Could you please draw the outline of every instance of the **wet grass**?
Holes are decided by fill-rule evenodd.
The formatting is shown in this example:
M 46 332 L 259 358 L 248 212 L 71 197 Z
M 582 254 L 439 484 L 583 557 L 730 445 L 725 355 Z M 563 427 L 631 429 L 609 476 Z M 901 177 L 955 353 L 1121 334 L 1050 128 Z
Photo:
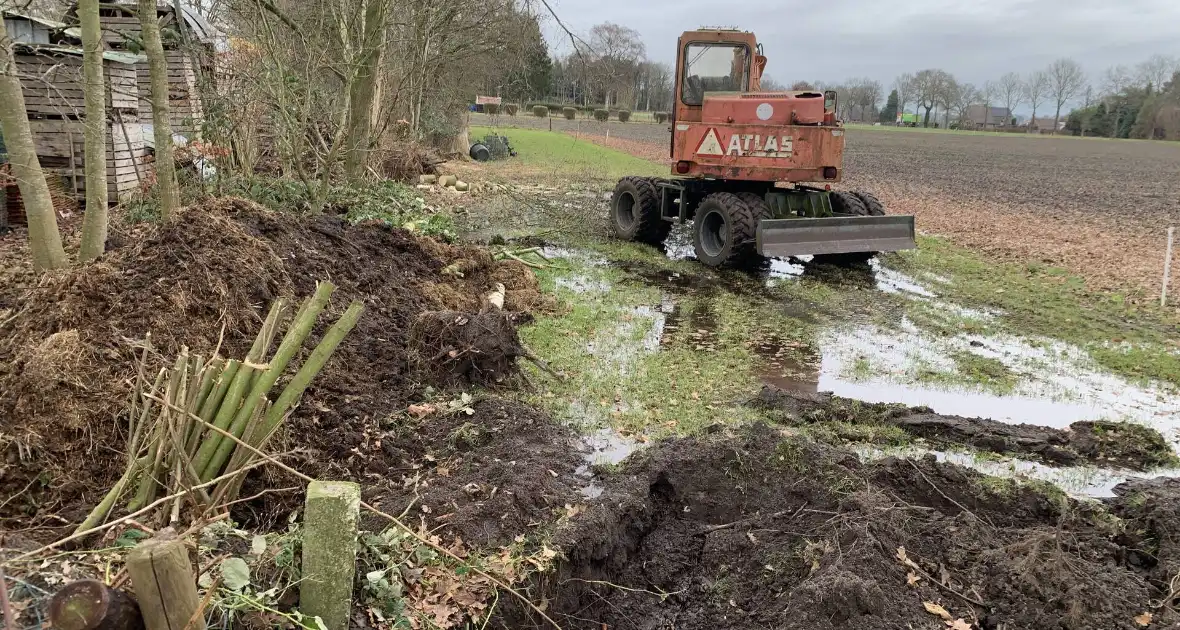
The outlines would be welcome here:
M 774 313 L 766 302 L 749 300 L 725 291 L 673 294 L 620 269 L 573 258 L 559 261 L 565 267 L 539 271 L 543 291 L 554 293 L 559 302 L 559 313 L 540 317 L 520 331 L 524 343 L 568 377 L 560 382 L 536 374 L 545 387 L 530 399 L 564 420 L 588 427 L 608 425 L 622 432 L 654 438 L 672 434 L 691 434 L 716 424 L 728 424 L 762 419 L 761 414 L 744 405 L 762 386 L 756 374 L 762 360 L 752 348 L 754 339 L 771 339 L 780 344 L 806 345 L 809 329 L 792 318 Z M 579 278 L 579 286 L 592 288 L 581 292 L 569 286 L 568 278 Z
M 627 175 L 650 176 L 667 175 L 667 167 L 585 141 L 563 133 L 518 128 L 493 130 L 487 127 L 470 127 L 469 136 L 473 142 L 491 133 L 499 133 L 508 137 L 511 145 L 519 154 L 511 160 L 494 164 L 521 165 L 549 175 L 597 180 L 614 181 Z
M 1060 269 L 1034 263 L 1022 265 L 987 262 L 971 252 L 938 238 L 921 237 L 918 249 L 889 256 L 888 265 L 917 277 L 933 273 L 950 278 L 951 282 L 937 287 L 941 297 L 960 305 L 999 313 L 993 320 L 983 321 L 965 315 L 945 312 L 929 304 L 916 302 L 907 309 L 915 323 L 940 334 L 992 334 L 1002 332 L 1022 336 L 1047 337 L 1083 347 L 1096 362 L 1109 371 L 1139 382 L 1153 379 L 1180 386 L 1180 355 L 1177 351 L 1179 319 L 1157 307 L 1131 304 L 1120 296 L 1087 291 L 1082 280 Z

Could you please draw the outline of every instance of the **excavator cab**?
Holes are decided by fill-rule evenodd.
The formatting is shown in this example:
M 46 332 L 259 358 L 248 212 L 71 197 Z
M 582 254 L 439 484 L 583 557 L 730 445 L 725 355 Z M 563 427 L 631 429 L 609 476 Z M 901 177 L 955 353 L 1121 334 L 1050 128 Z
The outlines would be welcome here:
M 844 260 L 863 260 L 880 252 L 916 248 L 913 216 L 886 215 L 882 203 L 870 193 L 832 190 L 842 179 L 845 130 L 836 115 L 836 93 L 810 91 L 762 92 L 761 79 L 767 60 L 752 33 L 726 29 L 706 29 L 684 33 L 679 39 L 670 153 L 673 174 L 672 178 L 623 178 L 612 196 L 611 217 L 616 233 L 624 239 L 661 243 L 675 222 L 694 221 L 694 244 L 698 260 L 713 266 L 736 263 L 758 256 L 838 255 Z

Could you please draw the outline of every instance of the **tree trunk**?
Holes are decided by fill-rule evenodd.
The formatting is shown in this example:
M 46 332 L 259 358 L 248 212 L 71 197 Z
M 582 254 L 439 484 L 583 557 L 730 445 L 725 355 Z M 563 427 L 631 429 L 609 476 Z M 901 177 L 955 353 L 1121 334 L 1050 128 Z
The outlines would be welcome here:
M 85 82 L 85 142 L 84 146 L 86 189 L 86 201 L 79 258 L 82 262 L 93 260 L 104 252 L 108 223 L 107 209 L 108 199 L 106 157 L 106 126 L 105 89 L 103 74 L 103 46 L 99 12 L 99 0 L 80 0 L 77 6 L 82 31 L 84 76 Z
M 1060 119 L 1061 103 L 1058 103 L 1056 110 L 1053 129 L 1051 133 L 1055 134 L 1057 133 L 1059 126 Z
M 120 590 L 110 588 L 96 580 L 81 580 L 70 583 L 54 594 L 50 604 L 49 615 L 53 627 L 59 630 L 143 630 L 144 622 L 138 605 L 129 595 Z
M 206 630 L 206 624 L 202 615 L 193 615 L 199 605 L 196 580 L 187 548 L 181 539 L 157 538 L 141 543 L 130 552 L 126 563 L 146 626 L 152 630 L 164 628 L 199 630 Z
M 167 65 L 161 40 L 157 15 L 156 0 L 138 0 L 138 11 L 141 25 L 144 50 L 149 62 L 151 99 L 155 146 L 155 162 L 161 219 L 166 221 L 172 218 L 179 207 L 179 189 L 175 169 L 168 97 L 168 78 Z
M 385 47 L 385 26 L 389 8 L 386 0 L 369 0 L 364 17 L 364 25 L 359 57 L 356 63 L 356 71 L 350 86 L 349 112 L 345 166 L 346 176 L 352 180 L 363 176 L 367 160 L 373 124 L 373 104 L 380 78 L 380 67 Z
M 51 269 L 63 267 L 67 264 L 51 196 L 39 162 L 28 121 L 23 93 L 12 54 L 10 40 L 2 20 L 0 20 L 0 44 L 3 48 L 0 59 L 0 127 L 11 163 L 12 173 L 17 180 L 23 201 L 29 228 L 29 242 L 34 264 L 37 269 Z

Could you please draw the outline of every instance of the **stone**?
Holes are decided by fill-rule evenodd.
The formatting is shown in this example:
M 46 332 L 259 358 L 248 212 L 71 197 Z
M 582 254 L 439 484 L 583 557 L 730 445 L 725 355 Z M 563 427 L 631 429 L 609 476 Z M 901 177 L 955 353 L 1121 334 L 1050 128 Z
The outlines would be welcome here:
M 300 610 L 305 616 L 320 617 L 328 630 L 348 630 L 355 571 L 360 499 L 360 485 L 350 482 L 315 481 L 309 485 L 306 498 L 302 547 L 302 580 L 300 584 Z
M 465 192 L 471 189 L 468 183 L 461 181 L 456 181 L 454 185 L 455 190 L 462 192 Z
M 421 184 L 435 184 L 438 180 L 438 176 L 431 174 L 424 174 L 420 175 L 419 182 Z
M 444 175 L 439 178 L 440 185 L 447 187 L 451 187 L 455 185 L 458 180 L 457 176 L 451 175 Z

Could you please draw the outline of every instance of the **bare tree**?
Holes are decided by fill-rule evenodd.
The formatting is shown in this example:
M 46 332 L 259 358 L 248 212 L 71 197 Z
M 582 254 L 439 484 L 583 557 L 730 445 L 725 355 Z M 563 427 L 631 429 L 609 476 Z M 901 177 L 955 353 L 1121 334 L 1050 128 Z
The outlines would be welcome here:
M 1035 71 L 1025 80 L 1023 93 L 1024 99 L 1028 101 L 1032 109 L 1032 124 L 1036 125 L 1036 114 L 1038 106 L 1042 103 L 1049 93 L 1050 85 L 1050 80 L 1048 74 L 1043 71 Z
M 20 190 L 29 228 L 29 244 L 35 267 L 39 269 L 53 269 L 66 266 L 67 261 L 56 219 L 56 215 L 49 189 L 39 162 L 28 121 L 23 93 L 12 52 L 13 41 L 9 37 L 4 22 L 0 19 L 0 128 L 9 154 L 12 171 Z
M 1135 81 L 1132 69 L 1124 65 L 1118 65 L 1108 68 L 1104 73 L 1100 90 L 1102 95 L 1107 96 L 1112 96 L 1120 94 L 1127 88 L 1133 85 Z
M 817 89 L 814 85 L 809 82 L 805 81 L 797 81 L 791 85 L 790 90 L 793 91 L 813 91 Z
M 898 113 L 906 113 L 906 107 L 915 97 L 914 83 L 915 79 L 912 74 L 906 73 L 899 76 L 894 82 L 893 89 L 897 91 L 898 97 Z
M 944 111 L 944 128 L 949 127 L 950 117 L 951 111 L 958 99 L 961 90 L 959 85 L 952 75 L 943 71 L 939 82 L 936 97 L 937 101 Z
M 605 104 L 609 106 L 623 100 L 620 91 L 633 85 L 638 66 L 645 56 L 645 47 L 638 32 L 631 28 L 607 22 L 593 26 L 590 35 L 590 47 L 597 56 L 595 66 L 597 67 L 596 78 L 603 91 Z M 612 93 L 615 98 L 611 99 Z
M 160 215 L 163 220 L 171 219 L 180 205 L 178 184 L 175 167 L 169 105 L 168 101 L 169 89 L 167 65 L 160 34 L 156 0 L 138 0 L 138 9 L 144 52 L 148 59 L 155 148 L 155 165 L 160 206 Z
M 348 145 L 345 157 L 345 173 L 348 178 L 357 179 L 364 175 L 370 144 L 370 137 L 373 126 L 373 103 L 379 90 L 381 75 L 379 71 L 386 45 L 386 22 L 391 10 L 391 0 L 361 0 L 360 13 L 363 17 L 363 24 L 360 28 L 356 48 L 355 74 L 349 79 L 349 112 L 346 136 Z
M 1062 58 L 1052 63 L 1048 69 L 1050 94 L 1054 98 L 1056 105 L 1054 124 L 1054 134 L 1057 130 L 1060 122 L 1061 109 L 1064 105 L 1078 96 L 1084 91 L 1086 83 L 1085 75 L 1080 65 L 1072 59 Z
M 955 81 L 947 72 L 937 69 L 928 69 L 919 72 L 915 75 L 913 81 L 915 97 L 919 106 L 926 109 L 923 126 L 929 127 L 932 109 L 946 100 L 946 96 L 950 86 Z
M 868 79 L 862 79 L 858 104 L 861 108 L 861 115 L 862 121 L 867 121 L 866 114 L 875 112 L 879 105 L 883 96 L 883 86 L 879 81 Z
M 77 9 L 82 31 L 85 105 L 84 140 L 85 179 L 86 183 L 86 204 L 83 222 L 79 259 L 84 262 L 97 258 L 104 252 L 108 225 L 107 207 L 108 203 L 106 156 L 106 127 L 105 88 L 103 76 L 103 45 L 99 12 L 99 0 L 79 0 Z
M 1013 116 L 1015 110 L 1020 104 L 1024 100 L 1026 91 L 1024 83 L 1019 74 L 1010 72 L 1003 75 L 995 85 L 996 91 L 996 97 L 1007 108 L 1009 117 Z
M 1180 71 L 1180 58 L 1157 54 L 1135 66 L 1135 77 L 1140 87 L 1152 86 L 1156 91 L 1160 90 L 1165 82 L 1169 80 L 1175 72 Z
M 953 109 L 961 128 L 964 121 L 968 119 L 969 110 L 971 106 L 976 105 L 985 100 L 983 92 L 970 83 L 966 83 L 958 86 L 954 94 Z M 986 106 L 985 104 L 984 124 L 986 127 L 987 117 Z

